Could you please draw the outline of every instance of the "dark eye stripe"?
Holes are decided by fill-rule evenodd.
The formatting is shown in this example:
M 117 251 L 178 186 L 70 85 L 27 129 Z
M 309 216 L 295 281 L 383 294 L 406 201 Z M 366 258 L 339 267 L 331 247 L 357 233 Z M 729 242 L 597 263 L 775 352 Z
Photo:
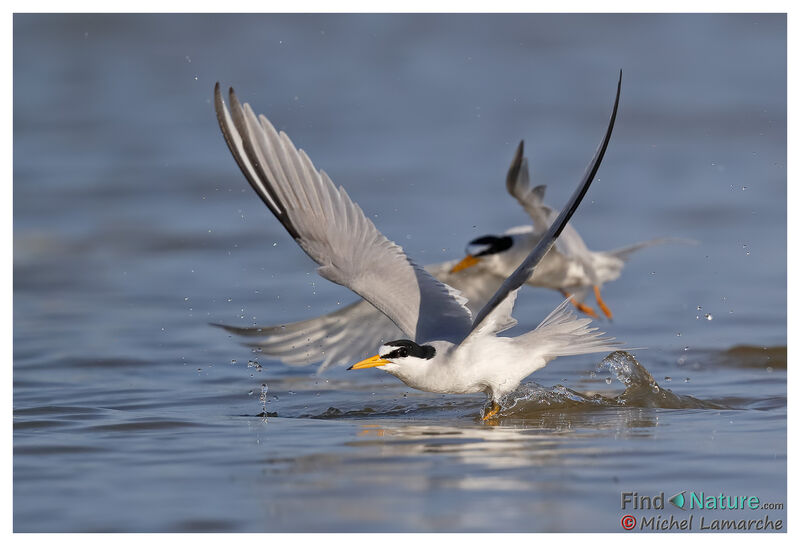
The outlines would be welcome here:
M 421 346 L 410 340 L 398 340 L 385 343 L 386 346 L 399 347 L 380 357 L 385 359 L 400 358 L 411 356 L 423 359 L 432 359 L 436 352 L 434 346 L 426 345 Z
M 382 358 L 386 359 L 399 358 L 403 356 L 408 356 L 406 355 L 401 355 L 402 352 L 405 352 L 401 349 L 395 349 L 388 354 L 382 357 Z

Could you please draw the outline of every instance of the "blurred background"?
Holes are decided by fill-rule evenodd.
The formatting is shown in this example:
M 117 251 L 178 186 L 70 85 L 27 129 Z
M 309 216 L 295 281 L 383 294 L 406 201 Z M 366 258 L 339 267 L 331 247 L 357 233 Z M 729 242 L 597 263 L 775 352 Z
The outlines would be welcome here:
M 619 530 L 618 498 L 622 486 L 652 492 L 684 482 L 742 495 L 756 487 L 773 502 L 785 497 L 786 193 L 786 17 L 782 15 L 537 15 L 74 15 L 14 15 L 14 522 L 16 531 L 308 530 L 551 531 Z M 377 371 L 355 377 L 340 369 L 318 377 L 314 368 L 290 369 L 257 355 L 208 323 L 275 324 L 314 317 L 355 300 L 351 293 L 316 276 L 315 267 L 251 191 L 225 146 L 212 109 L 213 83 L 235 86 L 240 99 L 266 115 L 357 201 L 382 232 L 422 264 L 460 258 L 468 240 L 529 221 L 503 188 L 506 170 L 519 140 L 525 138 L 534 183 L 548 184 L 547 203 L 558 209 L 572 192 L 606 127 L 620 67 L 623 79 L 619 118 L 598 177 L 572 222 L 592 249 L 609 249 L 661 235 L 696 239 L 699 246 L 665 245 L 641 251 L 603 294 L 615 317 L 599 326 L 631 347 L 648 347 L 636 356 L 662 385 L 728 409 L 537 409 L 490 428 L 474 421 L 483 398 L 419 394 Z M 549 388 L 559 383 L 586 393 L 614 389 L 592 371 L 602 356 L 560 359 L 531 378 Z M 518 297 L 515 314 L 522 330 L 534 327 L 562 298 L 554 291 L 528 289 Z M 370 502 L 361 510 L 346 506 L 356 497 Z M 487 505 L 503 511 L 501 517 L 486 517 Z M 590 504 L 593 516 L 571 517 Z

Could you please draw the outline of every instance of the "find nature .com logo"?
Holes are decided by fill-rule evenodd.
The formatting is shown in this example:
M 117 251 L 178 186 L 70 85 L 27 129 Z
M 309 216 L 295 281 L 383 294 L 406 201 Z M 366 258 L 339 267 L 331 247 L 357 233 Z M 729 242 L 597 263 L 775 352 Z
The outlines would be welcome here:
M 716 496 L 684 490 L 671 496 L 667 500 L 670 504 L 684 512 L 692 510 L 707 511 L 757 511 L 784 510 L 784 503 L 764 503 L 757 496 L 747 495 L 726 495 L 722 493 Z M 700 514 L 699 519 L 699 531 L 725 531 L 742 530 L 749 531 L 784 530 L 783 520 L 771 518 L 766 513 L 762 518 L 751 519 L 744 517 L 715 518 Z M 620 520 L 621 527 L 625 530 L 638 530 L 666 531 L 695 530 L 695 514 L 680 518 L 671 513 L 669 517 L 659 515 L 642 515 L 639 520 L 632 514 L 625 514 Z M 665 510 L 665 492 L 652 496 L 639 495 L 635 492 L 621 492 L 621 510 Z

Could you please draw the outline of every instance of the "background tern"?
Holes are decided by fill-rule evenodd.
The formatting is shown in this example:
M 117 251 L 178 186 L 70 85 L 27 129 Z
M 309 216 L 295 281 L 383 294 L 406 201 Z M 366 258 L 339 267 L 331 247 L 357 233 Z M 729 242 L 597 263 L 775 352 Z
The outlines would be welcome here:
M 232 88 L 229 93 L 231 111 L 225 106 L 218 82 L 215 88 L 215 105 L 218 121 L 230 151 L 254 190 L 304 251 L 320 266 L 316 271 L 323 277 L 352 290 L 389 318 L 408 338 L 381 344 L 378 354 L 355 364 L 349 369 L 380 367 L 414 389 L 440 393 L 486 393 L 491 403 L 484 420 L 500 412 L 499 399 L 515 389 L 523 379 L 558 356 L 614 351 L 620 345 L 588 326 L 591 320 L 574 317 L 566 299 L 532 331 L 513 338 L 496 335 L 517 324 L 511 314 L 518 291 L 560 235 L 594 179 L 609 142 L 617 112 L 621 88 L 621 71 L 608 128 L 576 191 L 534 248 L 473 318 L 464 298 L 457 290 L 435 279 L 429 272 L 413 263 L 400 247 L 383 236 L 341 186 L 337 189 L 324 171 L 318 171 L 303 150 L 297 150 L 285 132 L 278 133 L 264 115 L 257 118 L 248 104 L 241 105 Z
M 487 235 L 474 239 L 467 245 L 465 257 L 448 271 L 454 284 L 458 286 L 477 281 L 479 277 L 493 276 L 504 279 L 518 266 L 539 242 L 542 236 L 560 213 L 543 203 L 546 186 L 541 184 L 531 189 L 527 159 L 524 155 L 524 142 L 520 141 L 506 179 L 507 192 L 516 199 L 532 219 L 533 224 L 511 228 L 500 235 Z M 597 319 L 597 313 L 584 302 L 589 290 L 593 290 L 598 305 L 609 320 L 613 314 L 601 297 L 602 284 L 618 279 L 630 254 L 650 246 L 672 242 L 697 244 L 691 240 L 671 238 L 658 238 L 607 251 L 593 251 L 589 249 L 575 228 L 567 224 L 553 247 L 533 272 L 526 284 L 557 290 L 583 312 Z M 462 281 L 458 276 L 463 273 L 473 273 Z

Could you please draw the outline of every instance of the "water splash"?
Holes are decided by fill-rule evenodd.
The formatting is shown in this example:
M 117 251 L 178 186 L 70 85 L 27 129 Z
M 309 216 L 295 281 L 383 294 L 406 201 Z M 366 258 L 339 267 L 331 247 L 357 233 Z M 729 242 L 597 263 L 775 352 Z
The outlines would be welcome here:
M 266 383 L 261 383 L 261 391 L 259 397 L 259 401 L 261 405 L 262 411 L 256 415 L 262 418 L 265 423 L 268 417 L 278 417 L 276 412 L 267 412 L 268 392 L 268 387 Z
M 717 404 L 700 400 L 691 396 L 677 394 L 659 385 L 648 371 L 631 354 L 624 351 L 617 351 L 604 358 L 597 368 L 599 372 L 606 371 L 616 378 L 626 389 L 616 397 L 593 394 L 582 393 L 561 385 L 547 387 L 534 383 L 525 383 L 501 400 L 502 411 L 500 415 L 520 417 L 527 413 L 533 413 L 548 410 L 575 410 L 614 407 L 686 409 L 694 408 L 711 409 L 725 409 Z
M 605 357 L 598 367 L 598 370 L 606 370 L 615 375 L 620 382 L 626 387 L 625 391 L 611 400 L 618 406 L 641 407 L 651 407 L 675 409 L 697 408 L 724 409 L 720 405 L 703 401 L 688 395 L 680 395 L 660 386 L 646 369 L 631 354 L 624 351 L 617 351 Z

